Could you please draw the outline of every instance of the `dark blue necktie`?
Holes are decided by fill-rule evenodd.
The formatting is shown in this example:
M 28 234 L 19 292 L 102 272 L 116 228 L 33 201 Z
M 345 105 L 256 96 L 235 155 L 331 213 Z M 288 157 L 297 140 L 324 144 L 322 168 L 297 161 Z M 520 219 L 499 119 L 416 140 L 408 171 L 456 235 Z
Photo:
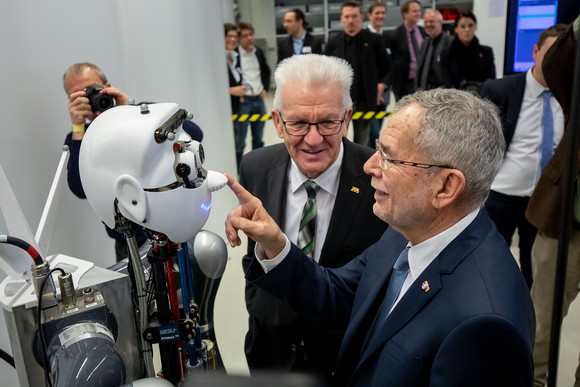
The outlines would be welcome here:
M 543 131 L 542 142 L 542 146 L 541 169 L 543 170 L 546 165 L 551 158 L 553 154 L 553 137 L 554 139 L 553 117 L 551 108 L 550 103 L 551 92 L 547 90 L 542 93 L 543 99 L 543 108 L 542 125 Z
M 364 352 L 376 333 L 386 320 L 395 302 L 398 297 L 407 276 L 409 270 L 408 257 L 409 246 L 407 246 L 400 254 L 394 265 L 385 297 L 384 298 L 371 329 L 366 338 L 362 350 Z
M 401 289 L 409 271 L 408 256 L 409 247 L 407 246 L 400 254 L 394 265 L 387 291 L 377 318 L 377 323 L 381 324 L 385 321 L 400 293 Z

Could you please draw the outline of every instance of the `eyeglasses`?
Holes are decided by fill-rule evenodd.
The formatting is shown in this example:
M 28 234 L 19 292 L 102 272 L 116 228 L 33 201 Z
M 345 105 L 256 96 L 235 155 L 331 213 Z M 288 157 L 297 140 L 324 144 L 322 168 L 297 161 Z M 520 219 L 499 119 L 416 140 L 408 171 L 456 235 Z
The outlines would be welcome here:
M 388 164 L 390 163 L 403 165 L 415 167 L 423 169 L 428 169 L 432 167 L 445 168 L 454 169 L 452 166 L 438 165 L 424 163 L 420 163 L 405 161 L 395 160 L 387 158 L 386 154 L 382 151 L 378 138 L 375 141 L 376 146 L 376 150 L 382 158 L 381 167 L 385 172 L 388 168 Z
M 345 111 L 343 119 L 339 120 L 326 120 L 321 122 L 311 123 L 303 121 L 284 121 L 280 111 L 278 113 L 286 131 L 289 135 L 296 136 L 304 136 L 308 134 L 310 126 L 314 125 L 321 136 L 330 136 L 339 133 L 341 129 L 346 117 L 347 111 Z

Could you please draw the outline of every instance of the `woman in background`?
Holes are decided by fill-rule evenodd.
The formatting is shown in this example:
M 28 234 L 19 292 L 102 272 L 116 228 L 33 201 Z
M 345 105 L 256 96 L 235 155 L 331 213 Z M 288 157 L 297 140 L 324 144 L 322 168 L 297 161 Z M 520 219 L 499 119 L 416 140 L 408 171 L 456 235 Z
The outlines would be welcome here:
M 441 62 L 443 81 L 446 86 L 461 89 L 479 91 L 484 81 L 488 79 L 494 79 L 496 75 L 493 51 L 491 47 L 479 44 L 478 38 L 474 35 L 477 23 L 475 15 L 470 11 L 465 10 L 460 12 L 455 21 L 454 26 L 455 38 L 448 50 L 442 53 Z

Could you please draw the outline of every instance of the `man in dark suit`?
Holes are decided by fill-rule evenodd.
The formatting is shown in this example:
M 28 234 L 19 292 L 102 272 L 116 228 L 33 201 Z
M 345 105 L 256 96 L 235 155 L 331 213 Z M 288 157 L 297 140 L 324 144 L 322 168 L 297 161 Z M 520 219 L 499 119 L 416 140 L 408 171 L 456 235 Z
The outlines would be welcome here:
M 545 54 L 543 72 L 546 83 L 562 107 L 565 117 L 565 132 L 552 157 L 544 169 L 529 202 L 525 217 L 539 230 L 532 251 L 532 262 L 534 281 L 531 291 L 537 319 L 537 327 L 534 354 L 535 377 L 534 386 L 544 386 L 547 380 L 549 357 L 555 284 L 558 259 L 561 208 L 562 204 L 564 175 L 567 163 L 567 155 L 572 131 L 578 129 L 573 127 L 570 115 L 578 107 L 573 105 L 573 85 L 575 62 L 578 40 L 580 36 L 580 17 L 577 17 L 574 23 L 569 25 L 566 30 Z M 565 279 L 565 291 L 561 315 L 566 316 L 572 302 L 577 298 L 580 281 L 580 218 L 574 215 L 572 233 L 568 245 Z M 575 386 L 580 385 L 580 364 L 575 373 Z M 580 169 L 576 173 L 576 179 L 580 178 Z M 580 168 L 580 162 L 576 165 Z
M 322 54 L 322 41 L 305 30 L 308 25 L 304 13 L 299 9 L 297 8 L 290 11 L 285 14 L 283 24 L 289 36 L 278 43 L 278 63 L 284 59 L 293 55 L 314 53 L 318 54 Z
M 309 259 L 323 266 L 334 267 L 342 266 L 376 241 L 387 226 L 372 214 L 373 199 L 369 176 L 363 174 L 363 165 L 372 154 L 372 149 L 351 143 L 345 137 L 352 111 L 349 93 L 352 71 L 346 62 L 340 59 L 312 54 L 292 57 L 280 64 L 275 73 L 277 88 L 273 106 L 272 117 L 277 133 L 284 143 L 264 148 L 245 155 L 241 162 L 240 181 L 245 187 L 262 200 L 266 208 L 294 242 L 301 240 L 299 226 L 307 192 L 303 182 L 314 181 L 320 188 L 316 196 L 315 244 Z M 307 370 L 331 378 L 345 327 L 323 324 L 300 317 L 282 301 L 248 283 L 246 290 L 246 299 L 249 316 L 249 330 L 246 337 L 245 351 L 251 373 L 262 370 L 290 371 Z M 248 267 L 254 256 L 254 242 L 248 238 L 248 252 L 243 260 L 244 268 Z
M 420 89 L 427 90 L 439 87 L 443 85 L 443 81 L 441 67 L 441 54 L 453 43 L 453 37 L 442 29 L 443 23 L 442 13 L 437 10 L 430 9 L 425 12 L 424 21 L 425 31 L 428 35 L 422 42 L 418 65 L 417 75 L 415 79 L 415 89 Z
M 413 92 L 414 90 L 415 79 L 417 75 L 418 63 L 422 41 L 427 36 L 423 28 L 417 25 L 421 17 L 421 3 L 416 0 L 411 0 L 404 3 L 401 7 L 401 11 L 404 23 L 394 30 L 385 32 L 385 37 L 386 45 L 390 52 L 392 63 L 392 68 L 387 80 L 388 84 L 392 87 L 395 97 L 397 101 L 404 96 Z
M 519 236 L 519 253 L 521 271 L 530 289 L 532 285 L 531 250 L 537 231 L 525 218 L 525 210 L 543 168 L 551 156 L 549 153 L 542 164 L 543 134 L 542 120 L 544 115 L 543 107 L 544 99 L 543 92 L 548 91 L 542 70 L 542 63 L 544 55 L 558 37 L 565 29 L 566 25 L 555 25 L 543 31 L 533 49 L 533 57 L 536 63 L 527 72 L 485 82 L 480 93 L 481 97 L 489 99 L 499 107 L 507 148 L 502 167 L 492 185 L 490 195 L 486 203 L 486 209 L 507 243 L 511 246 L 512 236 L 517 228 Z M 550 112 L 553 122 L 551 135 L 546 145 L 552 152 L 561 139 L 564 128 L 564 119 L 562 109 L 554 97 L 548 97 L 550 101 Z
M 383 93 L 386 87 L 386 76 L 390 67 L 390 60 L 379 35 L 372 33 L 366 29 L 361 29 L 363 15 L 360 4 L 356 1 L 346 1 L 342 4 L 341 21 L 344 27 L 344 31 L 340 31 L 330 38 L 325 48 L 324 54 L 341 58 L 347 60 L 354 70 L 354 78 L 351 90 L 351 95 L 354 113 L 361 112 L 374 112 L 381 103 Z M 354 142 L 363 145 L 367 145 L 369 136 L 370 120 L 360 118 L 353 120 Z
M 238 47 L 239 39 L 239 34 L 238 27 L 230 23 L 224 23 L 226 53 L 228 68 L 229 90 L 232 114 L 236 115 L 240 115 L 240 101 L 247 92 L 249 88 L 243 84 L 241 65 Z M 243 148 L 245 145 L 245 131 L 243 135 L 243 144 L 241 140 L 243 128 L 242 123 L 236 120 L 233 124 L 236 153 L 236 159 L 238 170 L 243 152 Z
M 366 386 L 530 386 L 533 378 L 532 355 L 535 327 L 532 303 L 525 283 L 507 245 L 482 207 L 492 181 L 501 164 L 505 147 L 496 106 L 467 92 L 451 89 L 434 89 L 410 95 L 400 101 L 377 142 L 377 152 L 365 163 L 365 172 L 371 175 L 375 196 L 374 213 L 390 226 L 381 239 L 362 254 L 341 268 L 331 269 L 312 264 L 284 235 L 264 209 L 262 204 L 229 176 L 228 183 L 240 201 L 240 206 L 230 212 L 226 221 L 226 235 L 232 246 L 239 245 L 238 229 L 257 242 L 256 257 L 246 272 L 248 280 L 282 298 L 301 314 L 327 322 L 349 324 L 341 346 L 333 381 L 335 385 Z

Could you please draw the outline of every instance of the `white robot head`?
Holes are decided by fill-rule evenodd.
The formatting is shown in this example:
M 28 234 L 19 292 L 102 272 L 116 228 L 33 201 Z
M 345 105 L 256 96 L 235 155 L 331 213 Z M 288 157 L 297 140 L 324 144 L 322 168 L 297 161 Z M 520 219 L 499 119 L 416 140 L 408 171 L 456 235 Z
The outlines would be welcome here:
M 182 128 L 182 123 L 187 117 L 187 112 L 172 102 L 137 106 L 121 106 L 110 109 L 98 116 L 91 124 L 83 139 L 79 160 L 80 176 L 87 199 L 99 218 L 109 227 L 115 228 L 115 205 L 123 216 L 135 223 L 153 231 L 165 234 L 173 242 L 180 243 L 191 239 L 203 226 L 207 220 L 211 207 L 211 193 L 225 186 L 227 179 L 220 173 L 205 170 L 202 165 L 204 161 L 204 152 L 201 144 L 192 140 Z

